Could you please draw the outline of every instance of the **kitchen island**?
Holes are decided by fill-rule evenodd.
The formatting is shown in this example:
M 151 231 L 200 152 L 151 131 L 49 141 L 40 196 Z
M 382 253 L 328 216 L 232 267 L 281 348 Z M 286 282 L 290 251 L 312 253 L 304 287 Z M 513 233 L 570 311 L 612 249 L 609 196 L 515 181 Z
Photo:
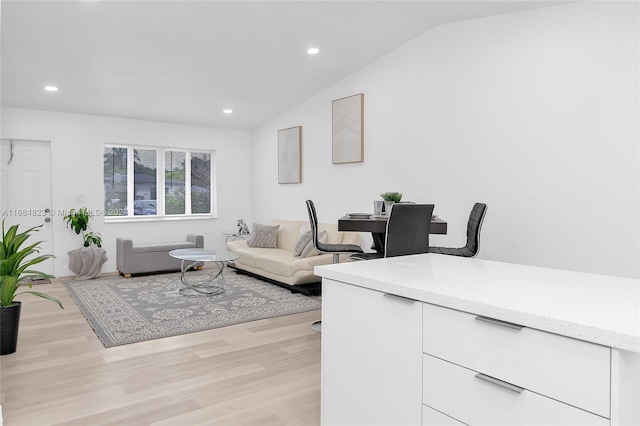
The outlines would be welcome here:
M 315 273 L 323 277 L 322 392 L 322 424 L 416 424 L 552 424 L 599 425 L 640 424 L 640 285 L 638 280 L 431 254 L 426 254 L 316 267 Z

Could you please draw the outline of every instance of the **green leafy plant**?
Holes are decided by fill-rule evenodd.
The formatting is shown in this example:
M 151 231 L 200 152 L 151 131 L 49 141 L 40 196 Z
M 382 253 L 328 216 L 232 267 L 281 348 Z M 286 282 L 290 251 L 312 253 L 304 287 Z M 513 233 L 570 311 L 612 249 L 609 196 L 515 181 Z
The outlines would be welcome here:
M 396 192 L 387 192 L 380 194 L 380 196 L 384 201 L 393 201 L 398 203 L 401 201 L 402 197 L 402 193 Z
M 64 216 L 67 226 L 74 230 L 76 234 L 82 234 L 84 243 L 84 247 L 89 247 L 92 243 L 100 247 L 102 241 L 99 233 L 90 232 L 85 235 L 85 231 L 87 231 L 89 222 L 92 215 L 89 212 L 87 208 L 83 207 L 77 210 L 71 208 L 68 215 Z
M 0 242 L 0 306 L 11 306 L 14 302 L 15 297 L 20 294 L 28 293 L 57 303 L 62 309 L 63 307 L 59 300 L 51 296 L 38 292 L 25 290 L 20 292 L 18 290 L 22 282 L 29 278 L 37 277 L 46 278 L 55 278 L 45 273 L 31 269 L 30 268 L 35 265 L 55 256 L 51 254 L 46 254 L 28 258 L 32 255 L 39 254 L 39 245 L 41 241 L 22 247 L 33 232 L 37 232 L 42 225 L 30 228 L 23 232 L 18 232 L 19 225 L 13 225 L 5 233 L 5 223 L 3 219 L 2 226 L 2 239 Z M 32 286 L 31 282 L 27 280 L 27 285 L 30 289 Z
M 91 245 L 89 244 L 94 244 L 98 247 L 102 247 L 101 246 L 102 241 L 99 233 L 89 232 L 85 234 L 83 234 L 84 238 L 84 247 L 88 247 Z

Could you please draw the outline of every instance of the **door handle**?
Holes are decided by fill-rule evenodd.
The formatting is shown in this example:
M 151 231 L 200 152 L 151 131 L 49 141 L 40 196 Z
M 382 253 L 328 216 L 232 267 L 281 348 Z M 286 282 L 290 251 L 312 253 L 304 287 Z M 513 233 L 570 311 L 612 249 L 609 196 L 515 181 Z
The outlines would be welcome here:
M 397 295 L 388 293 L 384 293 L 384 296 L 387 297 L 398 300 L 410 303 L 412 303 L 416 301 L 417 300 L 413 299 Z
M 476 316 L 475 318 L 476 320 L 485 322 L 502 326 L 518 330 L 520 330 L 525 327 L 524 326 L 517 324 L 504 321 L 484 316 Z
M 481 373 L 475 375 L 476 378 L 498 386 L 513 392 L 519 394 L 525 389 L 523 388 L 512 384 Z

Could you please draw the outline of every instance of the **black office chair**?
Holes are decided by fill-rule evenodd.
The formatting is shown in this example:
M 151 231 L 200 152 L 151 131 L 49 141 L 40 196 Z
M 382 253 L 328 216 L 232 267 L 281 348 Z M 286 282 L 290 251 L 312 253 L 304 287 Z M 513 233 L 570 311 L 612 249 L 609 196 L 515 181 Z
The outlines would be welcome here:
M 464 257 L 474 257 L 479 253 L 480 239 L 480 231 L 487 209 L 487 205 L 482 203 L 475 203 L 470 214 L 467 226 L 467 241 L 465 246 L 459 248 L 437 247 L 429 247 L 429 252 L 433 253 Z
M 355 254 L 351 256 L 353 259 L 366 260 L 407 255 L 425 253 L 429 253 L 429 239 L 431 219 L 434 208 L 434 204 L 410 204 L 398 203 L 393 205 L 387 224 L 385 238 L 385 242 L 384 253 L 367 253 Z
M 362 253 L 363 251 L 359 245 L 351 244 L 329 244 L 320 242 L 318 238 L 318 223 L 316 211 L 314 204 L 311 200 L 307 200 L 306 202 L 309 218 L 312 236 L 313 246 L 320 252 L 333 254 L 333 263 L 339 263 L 339 254 L 347 254 Z M 321 321 L 317 321 L 312 324 L 311 328 L 315 331 L 321 333 Z
M 339 263 L 339 254 L 347 254 L 362 253 L 363 251 L 359 245 L 351 244 L 331 244 L 323 243 L 318 240 L 318 223 L 316 211 L 314 204 L 310 199 L 306 201 L 310 223 L 313 243 L 316 249 L 320 252 L 333 254 L 333 263 Z

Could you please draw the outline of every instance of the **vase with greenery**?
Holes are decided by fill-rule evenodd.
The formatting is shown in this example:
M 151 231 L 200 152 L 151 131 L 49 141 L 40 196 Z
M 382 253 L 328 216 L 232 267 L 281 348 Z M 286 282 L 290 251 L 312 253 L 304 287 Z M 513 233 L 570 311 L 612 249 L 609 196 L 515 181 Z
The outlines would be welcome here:
M 380 196 L 384 201 L 386 214 L 389 214 L 394 203 L 398 203 L 401 201 L 402 197 L 402 193 L 396 192 L 387 192 L 380 194 Z
M 89 232 L 85 233 L 89 226 L 89 222 L 92 215 L 89 212 L 87 208 L 83 207 L 77 210 L 71 208 L 68 215 L 64 216 L 64 219 L 69 227 L 78 235 L 82 234 L 84 243 L 84 247 L 88 247 L 93 244 L 100 248 L 102 241 L 99 233 Z
M 16 351 L 21 306 L 21 302 L 15 300 L 16 296 L 23 294 L 31 294 L 55 302 L 62 308 L 64 308 L 59 300 L 51 296 L 31 290 L 18 291 L 23 283 L 32 288 L 31 278 L 55 278 L 48 274 L 32 269 L 33 266 L 45 261 L 50 258 L 55 258 L 52 254 L 39 254 L 39 247 L 40 241 L 24 246 L 23 245 L 42 225 L 30 228 L 23 232 L 18 232 L 19 225 L 12 225 L 5 233 L 5 224 L 3 219 L 2 226 L 2 239 L 0 243 L 0 355 L 10 354 Z

